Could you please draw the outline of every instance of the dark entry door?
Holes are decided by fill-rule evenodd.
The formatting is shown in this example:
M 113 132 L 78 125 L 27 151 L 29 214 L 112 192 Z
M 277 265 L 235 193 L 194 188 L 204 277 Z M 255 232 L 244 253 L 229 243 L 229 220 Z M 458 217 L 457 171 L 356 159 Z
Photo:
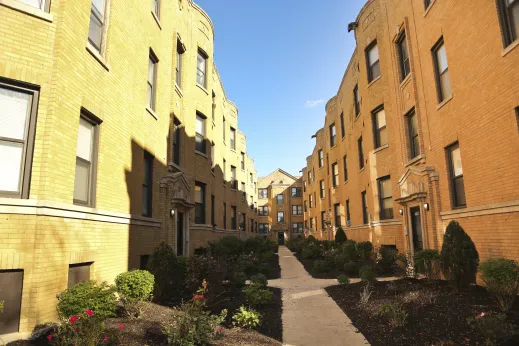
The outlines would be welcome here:
M 278 244 L 280 245 L 284 245 L 285 238 L 284 237 L 284 232 L 278 232 Z
M 0 335 L 3 334 L 15 333 L 19 331 L 23 280 L 23 270 L 13 270 L 1 271 L 0 269 L 0 301 L 4 301 L 4 311 L 0 315 Z
M 415 207 L 410 209 L 411 217 L 411 225 L 413 238 L 413 242 L 414 252 L 420 251 L 423 250 L 423 235 L 421 225 L 421 220 L 420 209 L 419 207 Z
M 179 256 L 184 255 L 184 214 L 179 212 L 178 214 L 177 212 L 177 223 L 176 227 L 177 237 L 177 255 Z

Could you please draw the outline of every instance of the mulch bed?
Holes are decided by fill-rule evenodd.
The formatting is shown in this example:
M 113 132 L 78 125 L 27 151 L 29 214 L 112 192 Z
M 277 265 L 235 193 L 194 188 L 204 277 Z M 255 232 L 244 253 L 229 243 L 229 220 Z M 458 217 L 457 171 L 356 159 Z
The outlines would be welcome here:
M 347 315 L 353 323 L 372 345 L 484 345 L 484 339 L 473 331 L 467 323 L 467 318 L 472 318 L 481 313 L 495 312 L 499 311 L 495 302 L 485 289 L 480 286 L 471 286 L 468 290 L 460 292 L 455 291 L 446 281 L 432 281 L 407 279 L 390 282 L 377 282 L 372 287 L 373 292 L 368 303 L 364 305 L 359 304 L 360 292 L 365 287 L 364 283 L 351 284 L 346 286 L 333 286 L 325 289 L 328 293 Z M 397 301 L 402 302 L 408 315 L 405 327 L 395 328 L 391 327 L 385 318 L 378 316 L 381 304 Z M 415 297 L 421 292 L 428 292 L 436 297 L 436 301 L 432 303 L 419 304 L 416 300 L 410 301 L 405 298 Z M 508 320 L 519 326 L 519 301 L 508 315 Z M 509 340 L 506 345 L 519 345 L 519 340 Z

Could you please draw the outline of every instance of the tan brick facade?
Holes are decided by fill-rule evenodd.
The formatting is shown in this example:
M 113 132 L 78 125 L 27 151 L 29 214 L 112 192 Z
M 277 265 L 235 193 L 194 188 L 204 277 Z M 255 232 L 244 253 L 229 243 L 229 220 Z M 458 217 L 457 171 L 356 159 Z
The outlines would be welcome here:
M 142 265 L 143 261 L 161 241 L 167 241 L 176 249 L 188 254 L 211 241 L 230 234 L 245 238 L 256 235 L 257 178 L 253 160 L 247 155 L 245 135 L 238 130 L 238 108 L 227 97 L 213 59 L 214 27 L 207 14 L 190 0 L 161 2 L 159 15 L 152 14 L 151 3 L 134 0 L 106 0 L 102 47 L 98 53 L 88 41 L 92 0 L 45 0 L 46 6 L 38 9 L 16 0 L 0 0 L 0 88 L 26 88 L 36 101 L 33 116 L 35 132 L 32 156 L 24 167 L 29 179 L 23 179 L 25 198 L 0 197 L 0 273 L 24 270 L 19 332 L 28 332 L 37 324 L 56 319 L 56 294 L 67 288 L 69 265 L 89 262 L 91 279 L 112 282 L 119 273 Z M 98 118 L 97 167 L 94 172 L 95 203 L 89 207 L 74 204 L 75 176 L 79 121 L 82 111 Z M 151 216 L 143 216 L 145 151 L 152 157 Z M 147 80 L 150 49 L 158 61 L 154 88 L 155 100 L 154 111 L 147 106 Z M 196 152 L 197 113 L 205 117 L 204 153 Z M 205 53 L 205 88 L 197 84 L 197 56 L 200 49 Z M 205 185 L 205 210 L 197 216 L 195 182 Z M 231 207 L 236 207 L 238 224 L 242 213 L 247 227 L 240 232 L 231 230 Z M 231 166 L 236 167 L 237 188 L 244 182 L 246 199 L 242 200 L 242 192 L 231 189 Z M 181 56 L 180 85 L 176 85 L 177 51 L 180 46 L 183 52 Z M 183 233 L 177 227 L 180 212 L 184 216 Z M 231 128 L 235 130 L 234 148 L 231 142 Z M 172 144 L 178 137 L 177 148 Z
M 457 220 L 475 242 L 482 260 L 499 256 L 519 260 L 519 239 L 516 232 L 519 224 L 519 140 L 517 108 L 519 104 L 519 41 L 503 43 L 497 1 L 453 1 L 433 0 L 428 8 L 424 9 L 424 1 L 371 0 L 367 2 L 350 28 L 354 29 L 357 45 L 337 94 L 326 104 L 326 117 L 323 128 L 316 132 L 316 145 L 303 170 L 303 184 L 307 185 L 305 199 L 308 204 L 311 194 L 315 204 L 305 215 L 305 220 L 314 223 L 307 233 L 322 239 L 331 239 L 336 226 L 334 205 L 339 204 L 340 223 L 351 240 L 371 240 L 375 245 L 395 245 L 402 252 L 412 252 L 420 247 L 440 249 L 445 227 L 452 220 Z M 442 42 L 446 53 L 451 93 L 441 83 L 440 72 L 445 71 L 442 56 L 439 64 L 436 52 L 441 51 Z M 377 59 L 369 60 L 370 48 L 377 42 L 380 76 L 370 79 L 368 71 Z M 451 169 L 452 144 L 458 145 L 461 161 L 455 155 L 456 169 Z M 401 41 L 406 43 L 409 58 L 406 66 L 402 58 Z M 382 106 L 385 113 L 385 130 L 376 131 L 383 126 L 377 115 Z M 463 181 L 464 195 L 453 193 L 453 187 Z M 338 185 L 333 187 L 334 163 L 338 164 Z M 366 191 L 366 221 L 363 216 L 362 191 Z M 363 169 L 359 161 L 359 140 L 362 136 Z M 336 143 L 332 143 L 330 127 L 334 123 L 336 128 Z M 358 113 L 355 107 L 354 87 L 358 85 Z M 321 212 L 332 225 L 322 227 Z M 320 180 L 324 181 L 324 199 L 320 198 Z M 323 168 L 319 167 L 319 149 L 323 152 Z M 344 156 L 347 160 L 347 180 L 344 173 Z M 410 124 L 412 114 L 416 115 L 416 126 Z M 391 208 L 380 208 L 389 201 L 393 202 Z M 341 113 L 344 120 L 344 135 L 341 124 Z M 378 179 L 388 177 L 390 184 Z M 391 192 L 384 194 L 382 185 Z M 382 139 L 374 138 L 383 131 Z M 349 200 L 349 219 L 346 205 Z M 413 136 L 416 127 L 418 137 Z

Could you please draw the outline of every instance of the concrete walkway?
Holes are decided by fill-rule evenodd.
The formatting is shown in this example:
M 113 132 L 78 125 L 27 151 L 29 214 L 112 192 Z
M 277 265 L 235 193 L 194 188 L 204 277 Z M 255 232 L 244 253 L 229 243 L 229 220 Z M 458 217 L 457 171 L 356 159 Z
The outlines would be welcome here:
M 329 286 L 338 284 L 335 279 L 315 279 L 310 276 L 288 248 L 282 245 L 279 249 L 279 257 L 281 269 L 281 279 L 269 280 L 269 286 L 282 288 L 283 311 L 282 315 L 283 327 L 283 343 L 287 346 L 339 346 L 370 345 L 364 337 L 352 324 L 350 320 L 326 292 L 323 288 Z

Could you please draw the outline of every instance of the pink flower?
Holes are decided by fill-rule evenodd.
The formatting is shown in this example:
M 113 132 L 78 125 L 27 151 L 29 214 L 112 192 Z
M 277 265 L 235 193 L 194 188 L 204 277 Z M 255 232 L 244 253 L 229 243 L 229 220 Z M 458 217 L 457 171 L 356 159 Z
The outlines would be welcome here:
M 483 311 L 482 313 L 476 316 L 475 319 L 480 319 L 484 317 L 485 315 L 485 314 Z
M 104 342 L 108 342 L 109 340 L 108 336 L 107 338 L 106 336 L 104 339 Z
M 92 310 L 88 309 L 84 312 L 86 313 L 88 317 L 90 317 L 94 315 L 94 312 Z
M 118 325 L 119 330 L 120 329 L 124 329 L 125 327 L 126 326 L 122 323 Z
M 72 325 L 73 324 L 79 319 L 75 316 L 70 316 L 69 321 Z
M 52 341 L 53 337 L 52 333 L 51 335 L 50 333 L 47 337 L 48 341 Z

